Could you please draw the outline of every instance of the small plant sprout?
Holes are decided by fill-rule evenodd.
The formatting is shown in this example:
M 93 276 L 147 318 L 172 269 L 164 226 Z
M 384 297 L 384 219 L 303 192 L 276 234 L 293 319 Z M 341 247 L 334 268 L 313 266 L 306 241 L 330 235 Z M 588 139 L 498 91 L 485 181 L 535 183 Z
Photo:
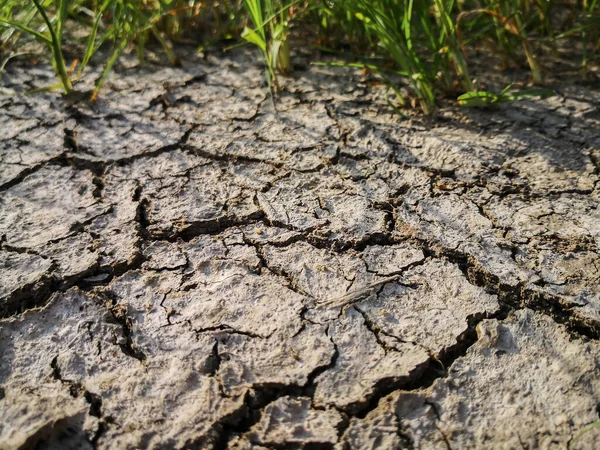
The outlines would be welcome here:
M 569 450 L 572 449 L 574 444 L 578 441 L 585 435 L 591 431 L 597 428 L 600 428 L 600 420 L 598 420 L 586 426 L 576 435 L 573 438 L 569 443 L 568 446 Z
M 545 98 L 555 95 L 554 91 L 550 89 L 538 88 L 523 90 L 515 92 L 508 92 L 512 86 L 511 84 L 498 93 L 486 91 L 475 91 L 466 93 L 458 97 L 458 102 L 460 106 L 479 107 L 488 107 L 503 103 L 525 100 L 537 97 Z
M 460 36 L 460 25 L 461 21 L 469 17 L 480 15 L 484 15 L 492 17 L 496 30 L 496 35 L 501 47 L 505 49 L 510 49 L 509 36 L 514 36 L 520 41 L 530 68 L 534 84 L 539 85 L 543 83 L 542 72 L 527 35 L 526 28 L 521 16 L 519 5 L 513 5 L 514 0 L 506 2 L 493 2 L 488 0 L 489 8 L 474 9 L 474 10 L 462 12 L 457 18 L 458 33 Z
M 295 2 L 283 7 L 280 0 L 243 0 L 255 28 L 244 27 L 241 37 L 247 41 L 257 46 L 261 51 L 265 63 L 268 83 L 270 88 L 278 88 L 276 71 L 282 74 L 287 74 L 290 70 L 290 51 L 288 39 L 289 31 L 288 21 L 289 17 L 285 14 Z
M 26 33 L 32 36 L 50 49 L 52 56 L 52 63 L 56 73 L 60 81 L 60 85 L 67 94 L 72 90 L 72 85 L 64 58 L 62 45 L 64 24 L 67 16 L 67 0 L 59 0 L 55 17 L 51 20 L 46 12 L 45 8 L 39 0 L 32 0 L 36 10 L 43 20 L 46 32 L 36 30 L 23 23 L 7 19 L 0 17 L 0 25 L 13 28 Z
M 455 26 L 451 16 L 454 0 L 435 0 L 435 5 L 436 17 L 442 28 L 444 41 L 447 43 L 448 51 L 453 59 L 457 74 L 459 77 L 463 90 L 468 92 L 474 89 L 469 74 L 466 61 L 455 30 Z

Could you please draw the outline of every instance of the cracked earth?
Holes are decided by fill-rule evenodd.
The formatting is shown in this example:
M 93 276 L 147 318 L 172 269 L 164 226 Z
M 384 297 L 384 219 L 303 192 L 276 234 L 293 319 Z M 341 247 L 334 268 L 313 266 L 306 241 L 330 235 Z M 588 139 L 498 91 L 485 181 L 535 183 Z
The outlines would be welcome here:
M 0 96 L 0 447 L 70 449 L 196 448 L 219 449 L 432 449 L 597 448 L 600 428 L 578 436 L 582 429 L 600 418 L 600 186 L 600 92 L 574 85 L 559 87 L 556 97 L 483 111 L 447 109 L 436 119 L 403 119 L 390 111 L 383 92 L 349 69 L 306 67 L 284 82 L 286 87 L 274 106 L 264 86 L 262 68 L 243 52 L 188 61 L 182 68 L 122 68 L 97 103 L 51 94 Z M 21 90 L 53 75 L 48 67 L 12 67 L 3 80 L 8 89 Z

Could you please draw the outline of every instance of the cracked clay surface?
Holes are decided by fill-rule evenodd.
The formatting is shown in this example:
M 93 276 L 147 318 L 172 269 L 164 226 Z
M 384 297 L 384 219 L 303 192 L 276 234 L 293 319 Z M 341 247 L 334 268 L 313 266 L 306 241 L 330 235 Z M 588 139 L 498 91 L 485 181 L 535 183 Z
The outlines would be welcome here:
M 600 92 L 576 85 L 559 88 L 555 97 L 483 111 L 447 109 L 436 119 L 403 119 L 389 111 L 383 93 L 350 69 L 305 67 L 288 80 L 274 106 L 263 84 L 262 68 L 243 52 L 190 60 L 182 68 L 126 68 L 117 73 L 97 104 L 56 94 L 0 96 L 0 449 L 133 449 L 137 448 L 266 449 L 595 449 L 600 439 L 600 427 L 577 436 L 600 415 L 600 177 Z M 5 76 L 6 86 L 19 92 L 52 70 L 14 67 Z

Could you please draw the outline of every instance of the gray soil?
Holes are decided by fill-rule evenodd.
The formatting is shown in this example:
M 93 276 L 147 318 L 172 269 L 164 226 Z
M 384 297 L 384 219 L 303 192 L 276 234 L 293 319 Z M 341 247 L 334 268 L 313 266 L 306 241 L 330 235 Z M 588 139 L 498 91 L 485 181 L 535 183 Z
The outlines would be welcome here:
M 95 105 L 74 94 L 0 95 L 0 449 L 74 449 L 193 448 L 220 449 L 535 449 L 598 449 L 600 427 L 579 436 L 584 427 L 600 419 L 600 175 L 600 92 L 574 85 L 560 87 L 555 97 L 505 106 L 493 111 L 443 109 L 436 119 L 399 117 L 388 107 L 383 90 L 349 69 L 303 66 L 285 81 L 275 109 L 263 82 L 262 67 L 244 52 L 189 61 L 180 68 L 120 68 Z M 4 76 L 5 91 L 20 91 L 53 76 L 47 67 L 15 66 Z

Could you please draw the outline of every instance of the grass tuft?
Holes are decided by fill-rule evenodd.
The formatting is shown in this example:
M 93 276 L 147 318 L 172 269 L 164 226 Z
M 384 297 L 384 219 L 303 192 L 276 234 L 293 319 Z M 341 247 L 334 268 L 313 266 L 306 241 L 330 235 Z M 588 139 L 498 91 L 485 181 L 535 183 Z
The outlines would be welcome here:
M 95 64 L 104 64 L 93 94 L 95 100 L 120 55 L 135 50 L 141 62 L 145 63 L 146 45 L 158 46 L 171 64 L 177 64 L 177 45 L 194 44 L 203 49 L 213 44 L 234 39 L 256 46 L 265 65 L 268 85 L 275 91 L 281 86 L 277 78 L 291 72 L 294 50 L 308 46 L 341 56 L 340 64 L 360 67 L 377 73 L 395 95 L 401 107 L 417 103 L 426 114 L 436 109 L 440 97 L 461 95 L 460 104 L 515 101 L 530 91 L 496 93 L 474 90 L 470 58 L 484 50 L 492 61 L 498 54 L 505 68 L 528 67 L 533 85 L 543 85 L 545 72 L 562 57 L 560 49 L 569 49 L 568 58 L 579 55 L 582 78 L 589 78 L 597 69 L 600 51 L 600 0 L 559 1 L 553 0 L 185 0 L 0 0 L 0 75 L 9 60 L 38 54 L 51 60 L 61 89 L 67 93 L 74 89 L 99 50 L 103 48 L 104 62 L 96 58 Z

